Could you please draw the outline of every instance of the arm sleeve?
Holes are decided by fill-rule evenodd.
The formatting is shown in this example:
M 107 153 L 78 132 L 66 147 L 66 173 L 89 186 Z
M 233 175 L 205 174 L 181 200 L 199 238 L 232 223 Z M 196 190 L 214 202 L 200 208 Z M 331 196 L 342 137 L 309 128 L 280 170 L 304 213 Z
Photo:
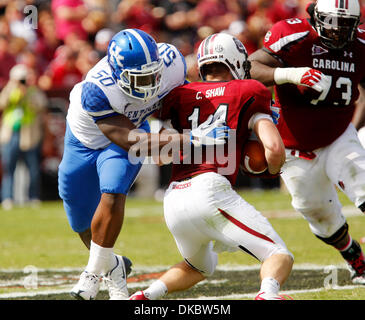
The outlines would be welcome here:
M 263 46 L 263 50 L 273 56 L 280 61 L 285 62 L 290 54 L 291 48 L 306 38 L 310 33 L 310 32 L 306 27 L 303 20 L 297 19 L 294 21 L 297 22 L 293 24 L 294 19 L 290 19 L 286 20 L 283 20 L 275 24 L 267 33 L 264 39 Z
M 248 123 L 248 129 L 252 130 L 254 127 L 257 121 L 262 119 L 266 119 L 272 121 L 272 117 L 270 115 L 262 113 L 255 113 L 250 119 Z
M 119 114 L 113 110 L 108 99 L 103 91 L 95 84 L 90 82 L 87 82 L 83 84 L 81 97 L 81 101 L 83 109 L 93 118 L 94 122 L 112 116 Z

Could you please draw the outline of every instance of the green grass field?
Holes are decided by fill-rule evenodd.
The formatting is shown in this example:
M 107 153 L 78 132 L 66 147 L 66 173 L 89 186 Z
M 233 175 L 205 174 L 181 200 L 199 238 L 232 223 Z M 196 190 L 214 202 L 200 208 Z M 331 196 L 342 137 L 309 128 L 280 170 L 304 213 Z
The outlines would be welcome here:
M 20 284 L 15 284 L 17 279 L 22 279 L 27 275 L 24 269 L 27 266 L 34 266 L 39 272 L 39 277 L 67 278 L 66 287 L 76 282 L 80 270 L 87 264 L 88 252 L 83 246 L 77 235 L 70 229 L 61 202 L 44 202 L 39 208 L 18 207 L 10 211 L 0 211 L 1 220 L 0 229 L 0 299 L 7 299 L 7 295 L 30 291 Z M 294 299 L 317 300 L 365 300 L 365 288 L 353 287 L 348 278 L 348 273 L 338 252 L 322 243 L 312 235 L 305 220 L 293 212 L 290 205 L 290 198 L 287 194 L 277 191 L 242 191 L 241 195 L 265 215 L 266 215 L 295 257 L 295 266 L 300 266 L 282 289 L 287 290 Z M 181 260 L 173 239 L 164 223 L 162 203 L 151 199 L 128 198 L 124 225 L 115 247 L 115 252 L 129 257 L 134 263 L 134 271 L 131 275 L 139 281 L 137 277 L 153 272 L 158 267 L 162 271 Z M 219 267 L 233 267 L 230 271 L 219 269 L 217 273 L 206 286 L 203 284 L 180 295 L 171 295 L 171 299 L 190 298 L 197 298 L 204 295 L 226 299 L 251 299 L 249 294 L 258 289 L 258 262 L 250 256 L 240 252 L 219 254 Z M 347 217 L 353 238 L 359 239 L 365 236 L 365 219 L 341 193 L 340 198 L 347 212 L 354 213 Z M 333 264 L 338 268 L 339 288 L 323 290 L 324 279 L 328 276 L 324 268 Z M 33 297 L 39 299 L 62 299 L 66 296 L 49 296 Z M 146 285 L 145 281 L 132 285 L 132 292 Z M 66 275 L 57 273 L 70 267 L 72 271 Z M 240 292 L 242 283 L 247 281 L 246 292 Z M 238 267 L 247 267 L 249 271 L 234 270 Z M 39 290 L 50 288 L 46 285 Z M 308 269 L 302 267 L 308 264 Z M 53 284 L 52 288 L 59 288 Z

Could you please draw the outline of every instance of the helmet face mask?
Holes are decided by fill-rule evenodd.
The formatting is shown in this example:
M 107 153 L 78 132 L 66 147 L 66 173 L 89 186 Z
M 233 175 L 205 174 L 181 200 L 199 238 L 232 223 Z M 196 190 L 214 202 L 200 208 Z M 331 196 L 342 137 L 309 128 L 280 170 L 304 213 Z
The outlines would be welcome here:
M 317 2 L 314 11 L 314 15 L 315 27 L 324 45 L 332 49 L 342 49 L 354 40 L 357 28 L 360 22 L 360 9 L 358 0 L 317 0 Z
M 154 39 L 146 33 L 137 29 L 127 29 L 120 32 L 111 39 L 108 50 L 108 61 L 112 71 L 113 77 L 122 92 L 131 97 L 140 100 L 147 101 L 158 95 L 161 84 L 161 78 L 163 66 L 163 61 L 160 59 L 157 45 Z
M 141 99 L 146 101 L 151 99 L 157 95 L 159 91 L 161 84 L 161 76 L 163 65 L 162 60 L 159 60 L 146 67 L 141 70 L 133 69 L 124 69 L 119 76 L 117 83 L 120 89 L 126 94 L 134 98 Z
M 226 65 L 230 71 L 234 79 L 244 79 L 250 77 L 249 71 L 250 67 L 249 61 L 247 59 L 248 55 L 243 43 L 231 35 L 224 33 L 218 33 L 210 36 L 203 40 L 199 47 L 197 57 L 200 76 L 205 81 L 205 76 L 203 71 L 203 67 L 205 64 L 214 62 Z

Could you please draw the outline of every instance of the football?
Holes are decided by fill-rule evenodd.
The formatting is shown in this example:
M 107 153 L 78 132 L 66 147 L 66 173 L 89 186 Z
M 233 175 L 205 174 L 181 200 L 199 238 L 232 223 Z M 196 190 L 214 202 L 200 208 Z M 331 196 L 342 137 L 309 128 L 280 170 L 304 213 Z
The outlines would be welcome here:
M 267 162 L 265 156 L 265 151 L 263 146 L 260 141 L 254 140 L 248 140 L 245 144 L 243 150 L 241 161 L 241 167 L 243 171 L 253 174 L 259 174 L 263 172 L 267 169 Z
M 301 93 L 305 100 L 309 101 L 309 102 L 313 100 L 317 100 L 321 94 L 321 93 L 311 88 L 304 86 L 298 86 L 298 89 L 300 93 Z

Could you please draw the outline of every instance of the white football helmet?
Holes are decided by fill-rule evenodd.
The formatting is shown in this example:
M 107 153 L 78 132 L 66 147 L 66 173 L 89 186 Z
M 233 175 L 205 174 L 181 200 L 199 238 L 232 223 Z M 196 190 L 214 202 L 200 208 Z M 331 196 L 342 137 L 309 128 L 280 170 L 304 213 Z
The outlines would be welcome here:
M 236 38 L 226 33 L 218 33 L 209 36 L 203 40 L 198 49 L 197 57 L 200 76 L 204 81 L 204 76 L 202 73 L 202 66 L 207 63 L 214 62 L 222 63 L 226 65 L 235 79 L 241 79 L 250 78 L 250 63 L 247 59 L 248 55 L 245 46 Z
M 358 0 L 317 0 L 314 10 L 314 15 L 315 27 L 324 45 L 333 49 L 342 49 L 350 42 L 354 40 L 357 28 L 360 22 L 360 5 Z

